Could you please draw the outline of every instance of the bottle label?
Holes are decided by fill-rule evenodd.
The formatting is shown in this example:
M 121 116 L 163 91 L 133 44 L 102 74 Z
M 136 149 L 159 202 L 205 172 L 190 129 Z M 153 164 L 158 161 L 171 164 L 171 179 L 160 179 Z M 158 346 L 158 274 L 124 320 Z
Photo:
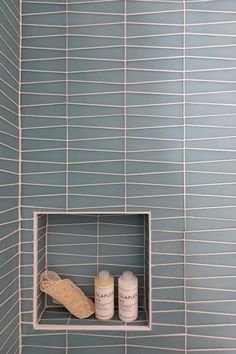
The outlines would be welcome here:
M 130 322 L 136 320 L 138 316 L 138 288 L 136 287 L 132 289 L 125 289 L 120 287 L 119 290 L 119 315 L 121 319 L 125 322 Z
M 95 306 L 96 316 L 101 319 L 106 319 L 112 317 L 114 313 L 114 286 L 112 283 L 111 285 L 106 287 L 102 287 L 96 286 L 95 293 Z

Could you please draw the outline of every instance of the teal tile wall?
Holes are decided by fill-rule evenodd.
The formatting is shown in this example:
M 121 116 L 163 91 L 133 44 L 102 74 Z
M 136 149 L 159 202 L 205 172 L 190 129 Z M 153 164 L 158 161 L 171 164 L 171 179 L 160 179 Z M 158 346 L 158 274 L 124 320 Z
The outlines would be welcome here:
M 236 353 L 235 283 L 236 272 L 235 265 L 236 239 L 235 229 L 236 225 L 235 210 L 235 132 L 236 125 L 235 86 L 236 73 L 235 68 L 235 38 L 236 2 L 231 0 L 226 1 L 186 2 L 186 154 L 187 216 L 186 223 L 187 231 L 186 242 L 187 264 L 187 314 L 188 350 L 204 353 Z
M 38 283 L 37 292 L 37 318 L 39 318 L 42 314 L 46 305 L 46 297 L 44 293 L 40 291 L 40 286 L 39 288 L 40 280 L 40 276 L 42 272 L 46 269 L 47 258 L 46 254 L 46 250 L 47 224 L 47 216 L 45 215 L 40 215 L 37 220 L 38 226 L 38 241 L 37 245 L 38 249 L 38 262 L 37 266 L 38 270 L 37 285 Z
M 118 306 L 118 297 L 117 280 L 121 273 L 129 268 L 138 278 L 139 312 L 139 318 L 133 325 L 140 329 L 140 325 L 148 327 L 149 311 L 149 288 L 150 284 L 149 275 L 149 219 L 147 214 L 117 214 L 94 214 L 40 214 L 37 218 L 37 243 L 38 247 L 37 254 L 37 299 L 36 303 L 37 315 L 36 321 L 40 326 L 51 323 L 78 326 L 94 326 L 103 330 L 102 324 L 97 322 L 94 317 L 81 321 L 73 317 L 59 304 L 55 304 L 50 297 L 41 292 L 39 287 L 40 275 L 45 269 L 55 271 L 63 278 L 68 278 L 80 286 L 87 296 L 94 298 L 94 278 L 101 269 L 108 269 L 115 278 L 115 317 L 109 324 L 110 328 L 117 329 L 117 326 L 123 327 L 124 323 L 118 320 L 117 310 Z
M 147 2 L 115 0 L 111 1 L 77 1 L 69 2 L 49 1 L 45 2 L 23 1 L 23 53 L 22 90 L 23 158 L 22 171 L 23 193 L 22 198 L 23 216 L 27 222 L 27 228 L 32 228 L 32 210 L 55 211 L 152 211 L 153 257 L 153 330 L 149 332 L 113 332 L 89 333 L 69 332 L 61 334 L 59 345 L 57 331 L 48 337 L 43 330 L 36 335 L 32 328 L 32 301 L 27 312 L 23 313 L 23 353 L 36 348 L 42 353 L 53 348 L 58 353 L 81 353 L 85 354 L 95 350 L 99 353 L 142 353 L 148 350 L 167 354 L 173 351 L 184 353 L 184 326 L 183 211 L 183 91 L 182 87 L 183 69 L 183 38 L 182 34 L 183 6 L 181 2 Z M 32 258 L 22 260 L 30 273 Z M 32 282 L 29 278 L 25 284 L 32 298 Z M 163 21 L 159 23 L 160 16 L 164 16 Z M 28 239 L 29 233 L 22 235 Z
M 183 242 L 184 225 L 183 220 L 183 99 L 182 93 L 183 63 L 181 58 L 183 54 L 183 38 L 182 33 L 183 13 L 183 6 L 182 2 L 127 1 L 127 38 L 126 42 L 127 78 L 126 90 L 127 114 L 126 120 L 127 128 L 126 136 L 127 180 L 127 200 L 128 210 L 136 211 L 144 208 L 152 212 L 152 231 L 153 249 L 152 256 L 153 282 L 152 296 L 153 300 L 153 327 L 151 333 L 127 333 L 128 354 L 155 353 L 183 353 L 185 344 L 184 339 Z
M 18 292 L 19 284 L 19 261 L 18 242 L 19 238 L 18 197 L 19 193 L 18 184 L 19 177 L 18 172 L 19 166 L 18 162 L 19 158 L 19 141 L 18 106 L 19 66 L 20 26 L 19 1 L 3 0 L 0 3 L 0 70 L 1 74 L 0 97 L 0 206 L 0 312 L 1 316 L 0 327 L 0 352 L 4 354 L 9 353 L 19 353 L 19 296 Z
M 113 275 L 117 279 L 121 273 L 128 268 L 138 277 L 139 283 L 140 307 L 144 307 L 144 215 L 103 215 L 72 215 L 68 216 L 56 215 L 47 215 L 47 266 L 49 270 L 53 270 L 59 273 L 63 278 L 68 277 L 77 284 L 79 284 L 86 293 L 87 296 L 94 297 L 94 276 L 102 269 L 109 269 Z
M 68 27 L 68 61 L 67 65 L 68 75 L 67 99 L 68 109 L 68 178 L 68 188 L 67 207 L 71 210 L 94 210 L 113 211 L 118 210 L 123 211 L 124 205 L 124 184 L 125 180 L 124 173 L 124 94 L 124 24 L 124 4 L 122 0 L 103 2 L 69 2 L 67 19 Z
M 21 275 L 21 309 L 23 353 L 89 353 L 139 354 L 148 353 L 170 354 L 196 351 L 209 354 L 235 352 L 235 238 L 235 102 L 235 26 L 236 6 L 234 0 L 190 0 L 162 1 L 120 0 L 99 1 L 23 0 L 21 124 L 22 128 L 21 225 L 22 254 Z M 52 211 L 152 211 L 153 328 L 151 333 L 119 333 L 109 332 L 93 333 L 36 331 L 32 329 L 32 246 L 33 214 L 35 210 Z M 18 106 L 20 0 L 2 0 L 0 8 L 2 82 L 0 102 L 1 142 L 1 246 L 3 261 L 1 265 L 1 306 L 4 312 L 0 328 L 1 338 L 0 353 L 19 353 L 18 298 Z
M 65 208 L 66 178 L 66 96 L 66 77 L 65 18 L 65 5 L 59 1 L 46 3 L 23 1 L 22 6 L 23 15 L 22 62 L 22 97 L 21 101 L 22 141 L 22 216 L 27 219 L 32 218 L 32 210 L 40 208 L 49 209 L 61 209 Z
M 22 353 L 51 353 L 60 354 L 65 353 L 66 339 L 65 333 L 56 331 L 56 332 L 37 331 L 32 329 L 32 313 L 33 279 L 32 273 L 33 259 L 33 241 L 32 233 L 33 223 L 32 214 L 33 210 L 52 210 L 57 211 L 65 209 L 66 201 L 66 129 L 66 30 L 65 3 L 60 1 L 50 1 L 44 2 L 22 1 L 22 61 L 21 65 L 22 73 L 21 119 L 22 131 L 22 173 L 21 177 L 22 187 L 22 243 L 26 245 L 22 253 L 22 279 L 21 283 L 22 308 Z M 38 312 L 42 311 L 44 304 L 44 297 L 42 297 Z M 41 268 L 45 259 L 42 258 Z

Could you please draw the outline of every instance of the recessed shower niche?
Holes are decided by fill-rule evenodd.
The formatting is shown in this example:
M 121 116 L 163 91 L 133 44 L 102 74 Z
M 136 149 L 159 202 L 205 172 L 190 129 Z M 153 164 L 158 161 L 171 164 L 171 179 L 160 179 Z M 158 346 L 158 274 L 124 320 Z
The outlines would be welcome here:
M 33 324 L 36 329 L 61 330 L 65 329 L 76 330 L 112 330 L 138 330 L 143 331 L 151 329 L 151 240 L 150 213 L 146 212 L 142 213 L 50 213 L 34 212 L 34 287 L 33 310 Z M 115 276 L 115 305 L 116 309 L 114 318 L 106 323 L 98 322 L 94 316 L 81 320 L 73 316 L 62 306 L 53 302 L 51 298 L 40 291 L 39 286 L 40 274 L 45 270 L 51 270 L 57 272 L 61 278 L 69 278 L 83 290 L 85 294 L 93 299 L 94 295 L 94 278 L 100 269 L 108 269 Z M 139 318 L 134 322 L 127 324 L 119 320 L 117 310 L 117 278 L 124 270 L 131 270 L 139 279 Z

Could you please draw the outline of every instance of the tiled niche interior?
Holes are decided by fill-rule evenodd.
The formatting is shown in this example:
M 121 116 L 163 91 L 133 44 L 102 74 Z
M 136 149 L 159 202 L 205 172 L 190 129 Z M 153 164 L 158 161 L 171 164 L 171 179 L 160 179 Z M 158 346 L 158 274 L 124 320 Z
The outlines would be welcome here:
M 150 213 L 144 213 L 58 213 L 35 213 L 34 222 L 34 289 L 34 327 L 40 329 L 106 330 L 130 330 L 151 330 L 151 294 L 149 290 L 151 286 L 150 241 L 151 243 L 150 228 Z M 63 278 L 68 278 L 81 287 L 87 296 L 94 298 L 94 278 L 100 269 L 108 269 L 115 277 L 115 305 L 116 309 L 114 318 L 108 324 L 98 322 L 93 315 L 89 319 L 80 320 L 72 315 L 62 306 L 53 302 L 50 296 L 45 295 L 39 288 L 40 275 L 45 269 L 57 272 Z M 124 270 L 131 270 L 139 279 L 139 317 L 134 323 L 127 324 L 119 320 L 117 310 L 118 299 L 117 278 Z

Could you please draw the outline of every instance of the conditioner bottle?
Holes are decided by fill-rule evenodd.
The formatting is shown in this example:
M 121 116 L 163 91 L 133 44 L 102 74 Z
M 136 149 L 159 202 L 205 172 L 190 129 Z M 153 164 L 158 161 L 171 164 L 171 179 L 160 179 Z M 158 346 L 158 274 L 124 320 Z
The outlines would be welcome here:
M 114 279 L 112 275 L 107 270 L 103 270 L 98 273 L 98 275 L 95 279 L 95 315 L 97 320 L 103 322 L 105 322 L 111 320 L 114 315 Z
M 129 271 L 124 271 L 118 280 L 118 290 L 119 312 L 119 317 L 122 321 L 127 322 L 132 322 L 136 320 L 138 316 L 138 280 L 136 276 L 131 272 Z

